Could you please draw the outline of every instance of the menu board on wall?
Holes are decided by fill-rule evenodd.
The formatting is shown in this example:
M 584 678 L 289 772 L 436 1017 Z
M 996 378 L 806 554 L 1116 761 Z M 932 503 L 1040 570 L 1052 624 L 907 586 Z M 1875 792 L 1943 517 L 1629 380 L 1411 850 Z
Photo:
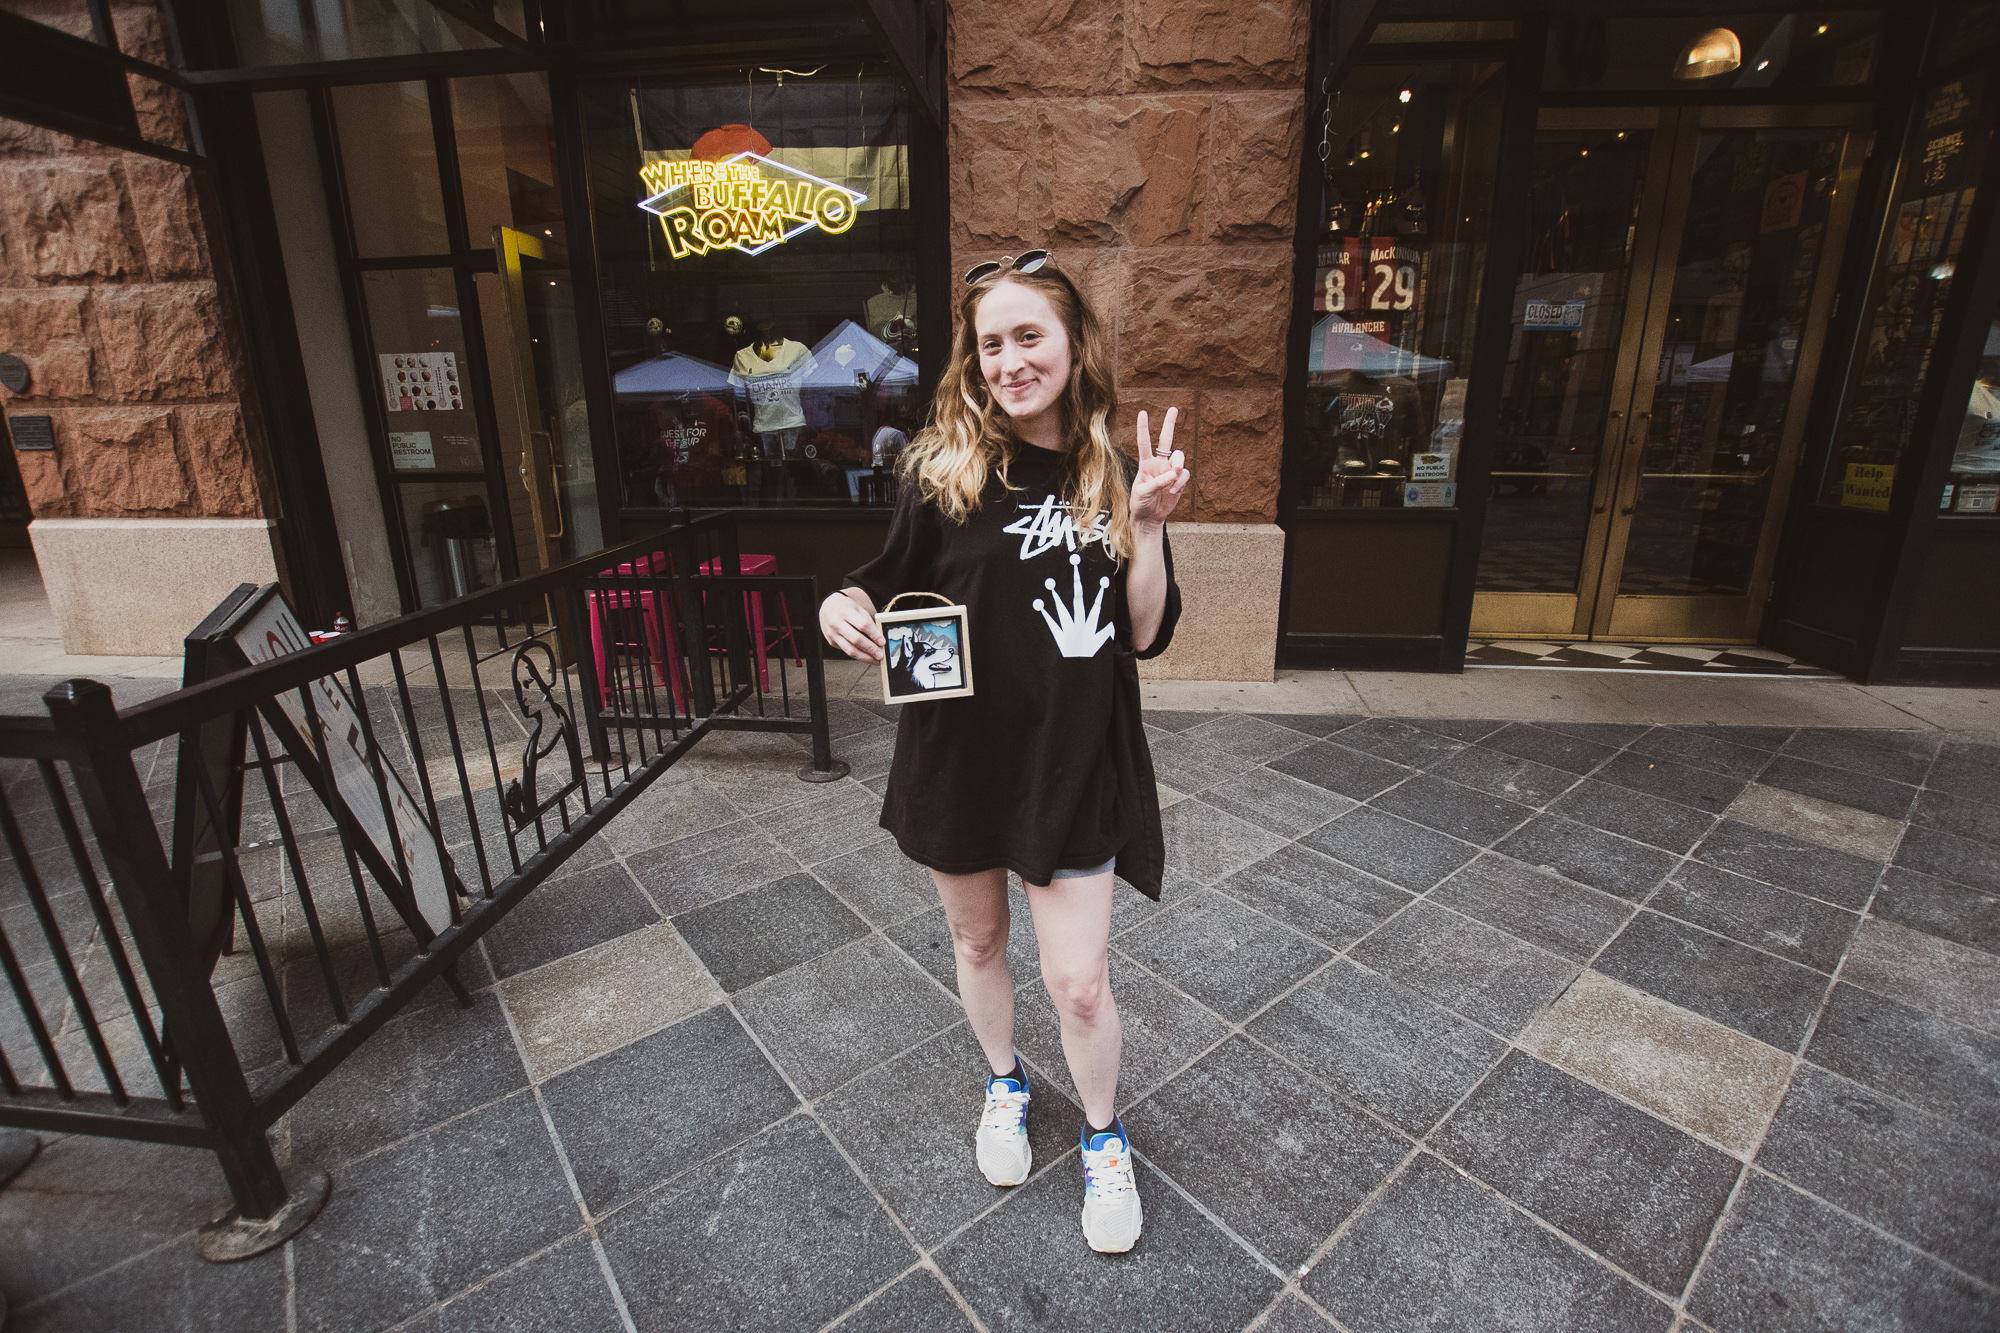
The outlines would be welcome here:
M 381 354 L 378 358 L 388 411 L 463 410 L 463 398 L 455 352 L 423 352 L 419 353 Z

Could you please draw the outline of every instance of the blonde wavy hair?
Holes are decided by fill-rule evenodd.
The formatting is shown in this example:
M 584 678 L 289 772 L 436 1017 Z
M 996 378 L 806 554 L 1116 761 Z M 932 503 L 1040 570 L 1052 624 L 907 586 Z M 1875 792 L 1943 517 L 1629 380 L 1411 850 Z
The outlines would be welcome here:
M 1032 274 L 1009 270 L 973 285 L 962 298 L 952 353 L 936 393 L 932 419 L 903 452 L 898 464 L 902 479 L 956 524 L 978 510 L 989 476 L 996 471 L 1009 489 L 1008 468 L 1020 449 L 1035 447 L 1020 440 L 1007 413 L 993 399 L 981 370 L 975 317 L 980 301 L 1002 282 L 1014 283 L 1043 294 L 1054 308 L 1068 336 L 1072 368 L 1058 402 L 1065 435 L 1065 498 L 1078 533 L 1090 533 L 1100 516 L 1107 516 L 1106 546 L 1117 559 L 1129 558 L 1135 548 L 1125 461 L 1110 436 L 1116 409 L 1115 376 L 1107 337 L 1094 311 L 1070 279 L 1050 262 Z

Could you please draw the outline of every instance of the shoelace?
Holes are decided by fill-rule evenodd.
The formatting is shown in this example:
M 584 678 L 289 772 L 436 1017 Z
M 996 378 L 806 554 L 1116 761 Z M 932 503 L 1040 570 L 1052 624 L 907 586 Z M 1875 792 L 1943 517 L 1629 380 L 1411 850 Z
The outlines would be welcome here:
M 983 1125 L 987 1128 L 1004 1131 L 1018 1131 L 1024 1124 L 1028 1101 L 1027 1093 L 993 1090 L 988 1092 Z
M 1087 1195 L 1103 1198 L 1113 1197 L 1132 1192 L 1134 1188 L 1133 1177 L 1121 1146 L 1096 1150 L 1084 1149 L 1083 1162 Z

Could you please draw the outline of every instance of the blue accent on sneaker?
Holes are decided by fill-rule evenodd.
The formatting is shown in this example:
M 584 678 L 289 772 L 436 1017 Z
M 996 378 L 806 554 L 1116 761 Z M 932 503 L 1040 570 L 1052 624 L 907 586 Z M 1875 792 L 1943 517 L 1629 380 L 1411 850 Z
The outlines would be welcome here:
M 1000 1075 L 989 1075 L 987 1086 L 989 1091 L 998 1086 L 1021 1092 L 1031 1092 L 1025 1067 L 1016 1056 L 1014 1069 L 1010 1074 Z
M 1114 1116 L 1113 1128 L 1094 1132 L 1086 1119 L 1081 1132 L 1081 1140 L 1083 1148 L 1093 1151 L 1101 1151 L 1115 1141 L 1129 1147 L 1129 1140 L 1124 1130 L 1121 1118 Z

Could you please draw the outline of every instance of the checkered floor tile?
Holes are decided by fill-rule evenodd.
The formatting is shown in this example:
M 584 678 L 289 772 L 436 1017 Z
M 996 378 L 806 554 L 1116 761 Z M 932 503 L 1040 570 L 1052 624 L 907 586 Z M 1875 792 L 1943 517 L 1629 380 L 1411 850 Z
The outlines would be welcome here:
M 1585 642 L 1565 644 L 1520 640 L 1473 640 L 1469 642 L 1464 664 L 1469 668 L 1543 668 L 1589 670 L 1700 672 L 1713 675 L 1841 678 L 1837 673 L 1798 660 L 1773 650 L 1759 647 Z

